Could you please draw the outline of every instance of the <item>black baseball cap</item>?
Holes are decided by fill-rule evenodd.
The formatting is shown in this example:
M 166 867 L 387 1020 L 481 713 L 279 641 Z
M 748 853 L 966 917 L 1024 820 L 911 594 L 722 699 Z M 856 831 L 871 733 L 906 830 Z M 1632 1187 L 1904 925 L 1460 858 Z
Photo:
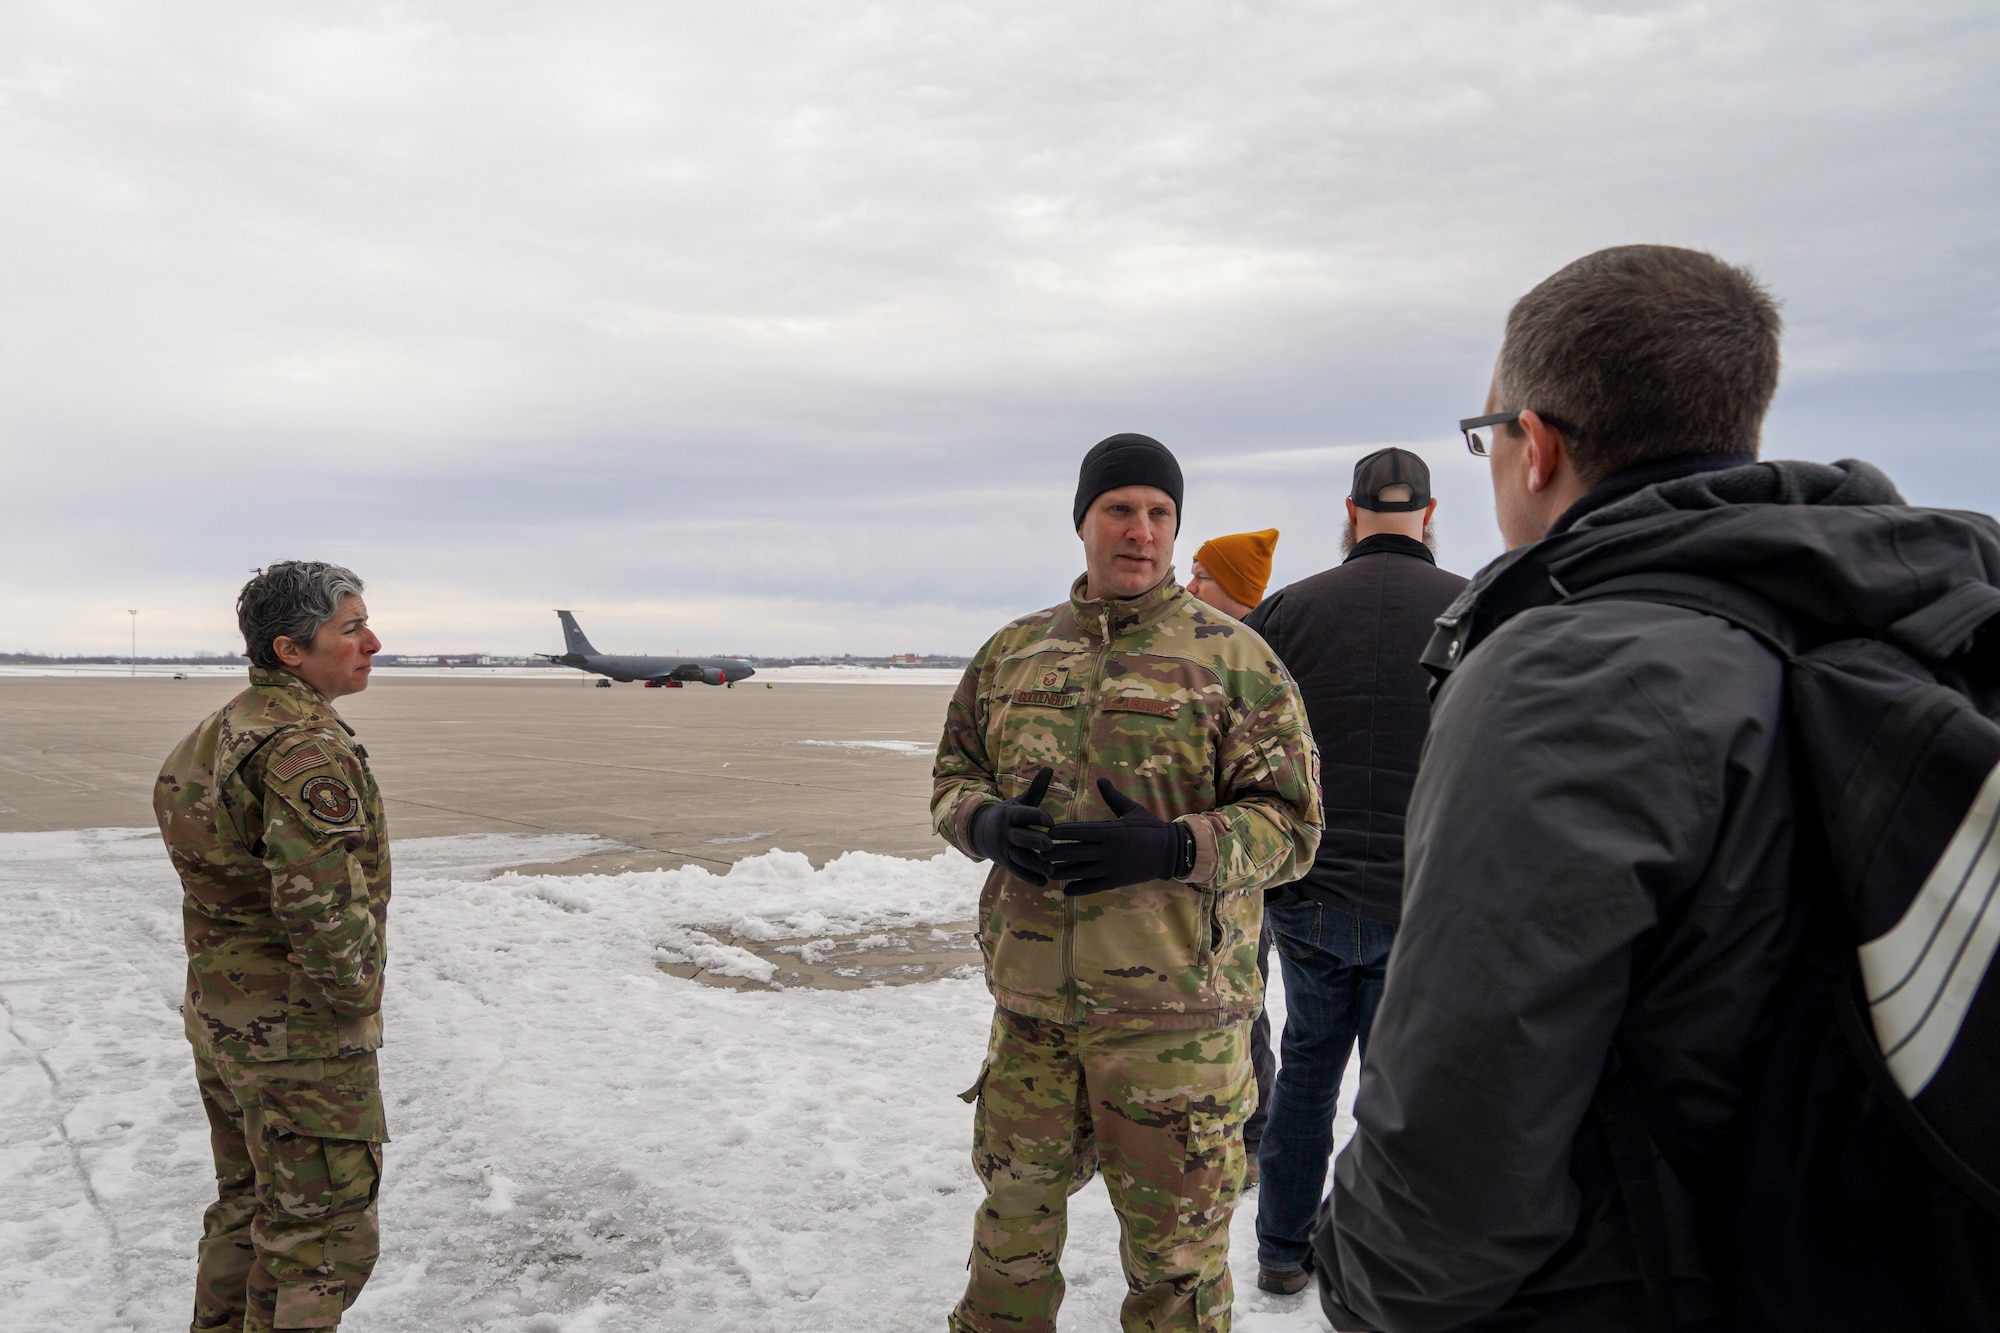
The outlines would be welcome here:
M 1356 464 L 1350 498 L 1357 507 L 1377 512 L 1410 512 L 1424 509 L 1431 501 L 1429 468 L 1418 455 L 1405 449 L 1388 447 L 1366 456 Z M 1393 485 L 1407 485 L 1411 490 L 1411 498 L 1403 501 L 1385 501 L 1378 498 L 1381 491 Z

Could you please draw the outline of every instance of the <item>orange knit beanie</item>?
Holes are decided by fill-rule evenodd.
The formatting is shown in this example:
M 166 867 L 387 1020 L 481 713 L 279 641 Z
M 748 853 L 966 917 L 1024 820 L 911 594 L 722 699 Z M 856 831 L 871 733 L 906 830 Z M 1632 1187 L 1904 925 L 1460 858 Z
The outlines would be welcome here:
M 1261 602 L 1271 573 L 1272 555 L 1280 534 L 1275 528 L 1256 532 L 1231 534 L 1210 539 L 1198 549 L 1195 558 L 1232 598 L 1253 608 Z

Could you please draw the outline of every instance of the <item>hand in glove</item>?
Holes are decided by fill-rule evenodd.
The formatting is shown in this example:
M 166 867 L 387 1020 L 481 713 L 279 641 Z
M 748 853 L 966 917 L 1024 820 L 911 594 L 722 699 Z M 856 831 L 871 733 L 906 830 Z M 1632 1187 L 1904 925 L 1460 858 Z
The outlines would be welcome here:
M 976 852 L 1036 887 L 1045 886 L 1053 874 L 1046 857 L 1052 845 L 1047 830 L 1054 824 L 1050 816 L 1039 808 L 1053 777 L 1053 768 L 1042 767 L 1026 790 L 1008 802 L 984 804 L 971 815 L 968 824 L 968 838 Z
M 1117 818 L 1110 821 L 1090 821 L 1054 825 L 1053 846 L 1046 857 L 1054 878 L 1066 881 L 1064 892 L 1071 897 L 1148 881 L 1174 879 L 1192 869 L 1194 848 L 1192 832 L 1182 824 L 1164 821 L 1127 796 L 1108 780 L 1100 777 L 1096 786 Z

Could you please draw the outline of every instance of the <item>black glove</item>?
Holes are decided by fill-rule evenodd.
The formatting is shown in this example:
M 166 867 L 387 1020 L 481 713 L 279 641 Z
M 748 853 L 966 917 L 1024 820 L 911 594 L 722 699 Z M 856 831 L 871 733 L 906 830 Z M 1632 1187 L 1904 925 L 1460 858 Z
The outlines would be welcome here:
M 1036 887 L 1045 886 L 1053 874 L 1046 858 L 1052 844 L 1047 830 L 1053 826 L 1052 818 L 1039 807 L 1052 779 L 1053 769 L 1042 767 L 1026 790 L 1010 801 L 982 805 L 968 820 L 968 836 L 976 853 L 1001 865 L 1013 874 Z
M 1071 897 L 1149 881 L 1174 879 L 1192 870 L 1194 846 L 1192 833 L 1182 824 L 1164 821 L 1121 792 L 1111 781 L 1099 778 L 1096 786 L 1118 819 L 1054 825 L 1053 846 L 1047 857 L 1054 878 L 1066 881 L 1063 892 Z

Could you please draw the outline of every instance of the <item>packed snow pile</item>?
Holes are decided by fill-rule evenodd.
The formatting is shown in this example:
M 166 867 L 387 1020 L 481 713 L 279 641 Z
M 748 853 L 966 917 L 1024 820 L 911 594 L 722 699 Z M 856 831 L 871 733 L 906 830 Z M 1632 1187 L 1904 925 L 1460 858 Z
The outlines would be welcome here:
M 874 667 L 832 664 L 816 666 L 759 667 L 755 680 L 780 683 L 923 685 L 951 687 L 957 685 L 963 676 L 962 668 Z
M 453 878 L 441 882 L 446 892 L 469 896 L 485 910 L 512 920 L 518 911 L 538 924 L 537 905 L 549 902 L 573 913 L 591 914 L 625 932 L 636 929 L 679 938 L 691 927 L 717 934 L 766 941 L 971 920 L 987 869 L 952 850 L 924 861 L 863 852 L 849 852 L 816 869 L 804 854 L 775 850 L 738 861 L 723 875 L 695 865 L 674 870 L 566 877 L 504 875 L 474 886 Z M 398 892 L 431 893 L 431 879 L 413 879 L 400 849 L 394 853 Z
M 936 1330 L 961 1288 L 977 1186 L 968 1158 L 971 1109 L 956 1097 L 976 1076 L 992 1005 L 976 979 L 854 991 L 726 991 L 662 974 L 659 958 L 736 938 L 801 939 L 971 918 L 983 869 L 952 853 L 925 862 L 851 853 L 818 868 L 784 851 L 747 859 L 721 876 L 701 869 L 571 878 L 489 875 L 505 865 L 561 861 L 601 847 L 590 838 L 488 835 L 399 842 L 383 1073 L 392 1136 L 381 1206 L 385 1257 L 345 1329 L 616 1333 L 621 1330 Z M 213 1193 L 207 1138 L 178 1014 L 183 964 L 177 883 L 151 830 L 0 835 L 0 1193 L 0 1327 L 149 1332 L 186 1328 L 200 1212 Z M 1113 1330 L 1122 1289 L 1114 1218 L 1099 1184 L 1073 1199 L 1065 1328 Z M 1324 1328 L 1307 1300 L 1256 1293 L 1251 1206 L 1235 1222 L 1238 1329 L 1258 1333 Z
M 903 740 L 834 740 L 808 739 L 795 742 L 803 746 L 850 749 L 871 749 L 917 757 L 931 757 L 936 753 L 937 745 Z

